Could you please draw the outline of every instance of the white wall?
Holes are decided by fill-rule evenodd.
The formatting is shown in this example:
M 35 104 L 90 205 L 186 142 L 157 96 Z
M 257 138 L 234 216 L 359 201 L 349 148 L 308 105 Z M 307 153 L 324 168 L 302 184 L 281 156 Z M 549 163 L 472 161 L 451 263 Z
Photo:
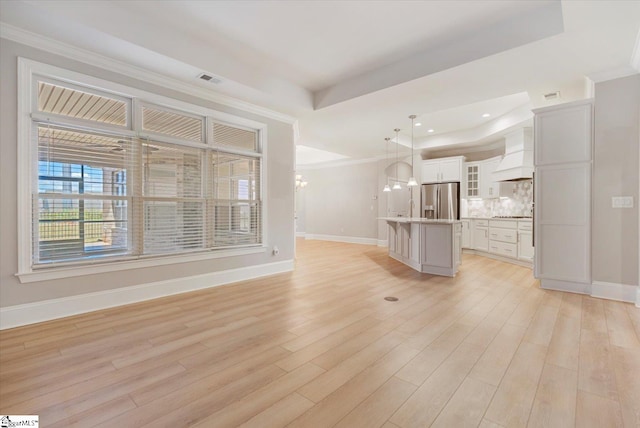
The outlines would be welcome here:
M 0 219 L 0 308 L 91 293 L 101 292 L 144 284 L 226 271 L 294 259 L 294 188 L 293 184 L 294 150 L 292 125 L 214 103 L 165 88 L 157 86 L 10 41 L 1 38 L 0 43 L 0 122 Z M 198 105 L 265 123 L 268 127 L 268 138 L 265 151 L 267 174 L 267 221 L 265 229 L 269 249 L 275 244 L 280 248 L 279 254 L 275 256 L 268 250 L 255 254 L 160 266 L 62 279 L 21 284 L 15 276 L 18 268 L 17 253 L 17 145 L 28 143 L 24 141 L 17 141 L 17 60 L 18 56 L 49 64 Z
M 638 285 L 638 268 L 639 258 L 638 247 L 639 231 L 638 227 L 639 183 L 640 107 L 640 74 L 595 84 L 595 140 L 593 178 L 592 261 L 592 273 L 593 281 L 631 285 Z M 634 200 L 634 207 L 630 209 L 612 208 L 610 199 L 614 196 L 632 196 Z

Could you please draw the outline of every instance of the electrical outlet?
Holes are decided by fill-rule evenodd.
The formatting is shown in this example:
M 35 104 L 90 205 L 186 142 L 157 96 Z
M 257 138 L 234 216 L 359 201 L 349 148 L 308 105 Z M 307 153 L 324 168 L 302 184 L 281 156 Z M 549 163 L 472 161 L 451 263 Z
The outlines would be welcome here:
M 612 207 L 615 208 L 633 208 L 634 204 L 633 197 L 631 196 L 621 196 L 617 197 L 612 197 Z
M 273 255 L 275 256 L 279 254 L 279 248 L 276 246 L 274 246 L 272 252 Z

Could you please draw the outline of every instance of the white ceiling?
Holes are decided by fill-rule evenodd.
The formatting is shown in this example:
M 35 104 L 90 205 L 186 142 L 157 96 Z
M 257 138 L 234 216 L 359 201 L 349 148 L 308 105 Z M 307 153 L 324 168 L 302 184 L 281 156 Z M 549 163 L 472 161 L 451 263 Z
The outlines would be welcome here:
M 640 1 L 322 1 L 37 1 L 0 1 L 1 22 L 195 85 L 206 91 L 215 91 L 297 117 L 300 145 L 353 158 L 384 157 L 386 137 L 393 137 L 393 127 L 401 128 L 401 144 L 410 145 L 410 114 L 416 114 L 423 126 L 415 129 L 415 146 L 424 149 L 497 140 L 504 130 L 530 122 L 530 108 L 546 105 L 542 94 L 561 90 L 561 103 L 590 95 L 585 77 L 604 79 L 637 72 L 640 63 L 632 67 L 632 54 L 640 55 L 637 39 L 640 27 Z M 219 85 L 205 85 L 195 79 L 203 70 L 222 79 Z M 308 150 L 305 163 L 314 157 Z

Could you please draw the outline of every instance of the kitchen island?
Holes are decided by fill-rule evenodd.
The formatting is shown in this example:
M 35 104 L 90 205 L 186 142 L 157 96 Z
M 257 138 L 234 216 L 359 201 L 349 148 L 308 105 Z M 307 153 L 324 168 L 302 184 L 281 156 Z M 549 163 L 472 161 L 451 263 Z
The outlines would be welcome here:
M 386 221 L 388 226 L 388 240 L 389 256 L 411 267 L 419 272 L 452 277 L 456 275 L 461 261 L 461 251 L 462 225 L 460 220 L 433 220 L 422 218 L 396 217 L 385 217 L 379 219 Z

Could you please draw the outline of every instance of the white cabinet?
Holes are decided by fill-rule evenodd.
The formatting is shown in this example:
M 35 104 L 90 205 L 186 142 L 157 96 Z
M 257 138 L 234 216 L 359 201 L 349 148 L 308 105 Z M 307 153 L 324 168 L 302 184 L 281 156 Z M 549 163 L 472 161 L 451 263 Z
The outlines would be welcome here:
M 518 222 L 518 259 L 529 262 L 532 262 L 534 257 L 534 249 L 532 239 L 532 221 L 520 220 Z
M 454 277 L 457 273 L 461 260 L 462 226 L 460 222 L 425 222 L 421 220 L 390 218 L 383 218 L 388 223 L 389 241 L 389 256 L 420 272 Z
M 480 171 L 481 176 L 480 179 L 480 197 L 485 198 L 495 198 L 499 197 L 500 187 L 499 183 L 493 181 L 492 177 L 493 173 L 496 169 L 501 161 L 501 157 L 495 157 L 481 162 Z
M 570 103 L 534 110 L 535 115 L 534 124 L 534 166 L 570 163 L 571 162 L 585 162 L 590 163 L 592 159 L 592 119 L 593 103 L 589 100 Z
M 454 239 L 452 239 L 452 224 L 423 224 L 421 227 L 421 264 L 429 266 L 443 268 L 451 268 L 454 264 L 454 258 L 453 253 L 455 246 Z
M 461 235 L 461 242 L 462 248 L 471 248 L 471 232 L 470 228 L 471 224 L 471 220 L 461 220 L 461 228 L 462 226 Z
M 443 158 L 439 159 L 427 160 L 422 161 L 422 183 L 451 182 L 460 182 L 462 179 L 462 167 L 465 157 L 459 156 L 457 157 Z
M 473 249 L 487 252 L 489 248 L 488 225 L 488 220 L 473 220 L 474 224 L 473 228 L 473 234 L 471 239 L 473 240 Z
M 563 104 L 535 110 L 535 181 L 534 185 L 535 275 L 540 278 L 542 287 L 568 291 L 583 292 L 591 285 L 591 252 L 591 197 L 592 125 L 593 105 L 591 100 Z
M 515 185 L 510 182 L 497 182 L 493 180 L 493 174 L 503 158 L 499 156 L 482 161 L 476 162 L 470 162 L 465 164 L 465 179 L 464 183 L 466 188 L 461 197 L 488 199 L 502 197 L 512 197 Z
M 472 198 L 476 197 L 480 197 L 480 189 L 479 185 L 480 181 L 480 162 L 470 162 L 465 164 L 466 180 L 466 188 L 463 196 Z
M 413 253 L 412 248 L 411 223 L 389 222 L 388 225 L 389 234 L 388 239 L 389 240 L 388 245 L 389 253 L 392 253 L 399 258 L 406 259 L 410 259 Z
M 517 241 L 518 237 L 517 232 L 517 223 L 513 221 L 503 220 L 489 220 L 489 252 L 495 254 L 513 258 L 517 258 Z

